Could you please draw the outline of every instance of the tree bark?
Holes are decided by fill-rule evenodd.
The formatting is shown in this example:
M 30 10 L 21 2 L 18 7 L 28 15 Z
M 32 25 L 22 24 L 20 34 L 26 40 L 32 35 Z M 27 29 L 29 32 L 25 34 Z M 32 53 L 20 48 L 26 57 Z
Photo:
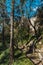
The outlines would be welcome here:
M 2 41 L 3 47 L 5 43 L 4 34 L 4 22 L 3 20 L 3 25 L 2 36 Z
M 10 64 L 8 65 L 12 65 L 12 64 L 14 61 L 14 0 L 12 0 L 12 7 L 11 18 L 10 20 L 11 24 L 10 35 Z

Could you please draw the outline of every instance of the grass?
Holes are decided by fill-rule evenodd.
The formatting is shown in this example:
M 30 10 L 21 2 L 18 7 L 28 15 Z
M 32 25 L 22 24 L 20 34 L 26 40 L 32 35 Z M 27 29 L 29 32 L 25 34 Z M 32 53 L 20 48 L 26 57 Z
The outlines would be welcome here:
M 15 59 L 14 57 L 15 60 L 13 64 L 11 65 L 33 65 L 33 63 L 29 60 L 31 59 L 26 58 L 24 54 L 20 52 L 22 51 L 19 50 L 15 50 Z M 0 56 L 0 65 L 8 65 L 9 63 L 9 48 L 7 48 L 3 50 L 2 51 L 1 49 Z M 0 42 L 0 48 L 2 46 L 2 49 L 3 49 L 3 46 L 1 44 Z
M 15 62 L 11 65 L 33 65 L 33 64 L 29 59 L 25 57 L 20 57 L 22 58 L 16 58 Z M 0 65 L 8 65 L 9 63 L 9 59 L 6 57 L 8 56 L 4 57 L 5 58 L 1 61 Z
M 31 61 L 27 58 L 23 57 L 25 58 L 21 58 L 13 63 L 15 64 L 13 65 L 33 65 Z
M 15 59 L 14 63 L 11 65 L 34 65 L 29 58 L 26 57 L 25 54 L 20 51 L 21 50 L 15 49 L 14 53 L 15 57 L 14 59 Z M 6 48 L 2 46 L 2 43 L 0 43 L 0 65 L 8 65 L 9 63 L 9 48 Z M 26 39 L 24 42 L 23 40 L 23 44 L 27 42 Z M 18 45 L 22 45 L 20 41 Z M 6 43 L 7 46 L 10 45 Z M 43 38 L 41 41 L 43 42 Z M 37 46 L 39 46 L 38 44 Z

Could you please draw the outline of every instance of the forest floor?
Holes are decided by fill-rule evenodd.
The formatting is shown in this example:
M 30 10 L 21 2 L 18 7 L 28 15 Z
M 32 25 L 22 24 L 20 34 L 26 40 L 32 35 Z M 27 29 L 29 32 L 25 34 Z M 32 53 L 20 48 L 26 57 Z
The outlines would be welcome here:
M 30 60 L 30 59 L 25 56 L 26 55 L 20 52 L 22 51 L 18 50 L 15 49 L 15 58 L 14 56 L 15 61 L 13 65 L 34 65 Z M 0 65 L 9 65 L 9 48 L 3 47 L 1 43 L 0 44 Z
M 13 65 L 43 65 L 42 63 L 43 61 L 40 61 L 40 59 L 38 53 L 35 52 L 33 55 L 33 53 L 31 54 L 27 54 L 26 56 L 25 51 L 23 54 L 20 50 L 16 49 L 14 50 L 15 52 L 14 51 L 15 58 L 14 56 L 15 61 Z M 10 56 L 9 52 L 9 48 L 7 47 L 3 47 L 1 43 L 0 44 L 0 65 L 9 65 L 9 54 Z M 41 54 L 43 58 L 43 46 L 42 44 L 40 50 L 42 53 Z M 40 47 L 40 46 L 39 45 L 39 47 Z

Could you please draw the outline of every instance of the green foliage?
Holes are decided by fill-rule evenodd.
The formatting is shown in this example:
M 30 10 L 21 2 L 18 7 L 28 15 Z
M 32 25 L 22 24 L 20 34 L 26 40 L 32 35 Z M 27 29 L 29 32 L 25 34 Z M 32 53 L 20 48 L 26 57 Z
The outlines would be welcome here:
M 11 65 L 33 65 L 33 63 L 27 58 L 26 58 L 24 54 L 22 54 L 20 50 L 15 50 L 15 55 L 14 53 L 15 57 L 15 60 L 13 64 Z M 4 50 L 3 50 L 0 55 L 0 65 L 8 65 L 9 63 L 9 48 L 8 48 Z M 1 46 L 1 45 L 0 44 L 0 46 Z M 2 48 L 3 48 L 3 47 L 2 46 Z
M 27 58 L 22 58 L 20 59 L 15 62 L 14 61 L 14 65 L 33 65 L 31 61 Z

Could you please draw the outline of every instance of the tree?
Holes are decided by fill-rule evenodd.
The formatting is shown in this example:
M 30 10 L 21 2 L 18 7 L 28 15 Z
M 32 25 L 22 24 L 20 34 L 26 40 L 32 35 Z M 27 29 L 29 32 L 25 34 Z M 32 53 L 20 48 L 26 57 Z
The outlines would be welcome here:
M 12 10 L 10 18 L 11 27 L 10 30 L 10 64 L 8 65 L 12 65 L 12 64 L 14 60 L 14 0 L 12 0 Z
M 4 31 L 5 24 L 4 26 L 5 22 L 5 14 L 6 16 L 5 11 L 5 7 L 4 3 L 5 5 L 5 0 L 1 0 L 3 1 L 0 1 L 0 5 L 2 10 L 1 12 L 1 16 L 3 19 L 3 24 L 2 35 L 2 42 L 5 47 L 5 39 L 4 35 L 5 29 Z

